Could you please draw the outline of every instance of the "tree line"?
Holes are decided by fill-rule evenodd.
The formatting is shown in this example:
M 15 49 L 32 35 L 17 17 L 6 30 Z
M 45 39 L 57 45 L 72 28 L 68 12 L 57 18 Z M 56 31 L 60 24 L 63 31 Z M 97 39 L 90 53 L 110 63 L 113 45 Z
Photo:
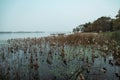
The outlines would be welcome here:
M 105 32 L 112 31 L 116 31 L 120 30 L 120 11 L 119 9 L 117 16 L 116 14 L 116 18 L 114 19 L 113 19 L 110 17 L 103 16 L 99 18 L 93 22 L 90 22 L 80 25 L 73 29 L 73 32 L 81 32 L 79 31 L 84 32 Z

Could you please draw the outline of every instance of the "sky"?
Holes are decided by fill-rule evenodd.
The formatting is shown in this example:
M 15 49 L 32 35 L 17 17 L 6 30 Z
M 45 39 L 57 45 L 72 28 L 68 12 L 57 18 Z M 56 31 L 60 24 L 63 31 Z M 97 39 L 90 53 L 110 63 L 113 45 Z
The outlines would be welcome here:
M 81 24 L 83 24 L 87 22 L 91 22 L 102 16 L 106 16 L 114 18 L 114 15 L 115 17 L 117 13 L 120 8 L 120 0 L 0 0 L 0 31 L 72 31 L 73 28 Z

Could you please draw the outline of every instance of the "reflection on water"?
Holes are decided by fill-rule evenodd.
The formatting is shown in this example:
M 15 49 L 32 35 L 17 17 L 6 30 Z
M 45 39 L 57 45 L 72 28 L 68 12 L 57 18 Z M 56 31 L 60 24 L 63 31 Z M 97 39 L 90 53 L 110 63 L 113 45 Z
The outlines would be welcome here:
M 61 46 L 58 44 L 51 46 L 49 42 L 47 42 L 43 39 L 44 40 L 38 40 L 37 45 L 36 42 L 36 38 L 35 40 L 34 38 L 32 43 L 28 38 L 27 42 L 26 40 L 13 40 L 9 41 L 9 44 L 5 45 L 1 45 L 0 52 L 0 75 L 1 73 L 0 77 L 1 79 L 5 78 L 6 80 L 10 79 L 11 80 L 53 80 L 80 80 L 79 78 L 82 74 L 85 78 L 85 80 L 119 80 L 119 76 L 118 78 L 115 73 L 118 73 L 118 75 L 120 71 L 120 67 L 115 65 L 114 62 L 113 57 L 110 52 L 107 56 L 106 54 L 97 49 L 99 48 L 96 47 L 91 45 L 85 46 L 79 45 L 81 46 L 73 46 L 65 45 Z

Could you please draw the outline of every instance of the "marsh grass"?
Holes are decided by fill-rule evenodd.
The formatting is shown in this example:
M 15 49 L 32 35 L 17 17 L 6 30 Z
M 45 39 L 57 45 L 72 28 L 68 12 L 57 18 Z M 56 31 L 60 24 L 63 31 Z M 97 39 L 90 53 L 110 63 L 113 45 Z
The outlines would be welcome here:
M 103 36 L 99 35 L 96 33 L 75 33 L 77 34 L 63 35 L 53 36 L 38 38 L 30 38 L 18 39 L 14 39 L 8 40 L 8 44 L 5 46 L 1 46 L 0 51 L 0 71 L 1 69 L 0 75 L 1 80 L 3 77 L 8 75 L 9 79 L 3 78 L 6 80 L 41 80 L 39 79 L 46 80 L 50 80 L 48 79 L 57 80 L 75 80 L 79 78 L 80 76 L 85 78 L 86 80 L 95 79 L 95 75 L 98 76 L 99 74 L 99 76 L 98 80 L 105 79 L 118 79 L 117 77 L 113 77 L 114 75 L 114 71 L 120 71 L 119 66 L 117 70 L 113 68 L 118 67 L 114 64 L 115 65 L 111 67 L 109 63 L 109 57 L 114 57 L 110 54 L 116 55 L 114 56 L 119 55 L 119 53 L 115 53 L 119 51 L 116 41 L 110 39 Z M 107 73 L 105 74 L 99 71 L 99 70 L 103 69 L 104 66 L 107 69 Z M 109 76 L 111 77 L 104 77 L 106 76 L 110 75 Z

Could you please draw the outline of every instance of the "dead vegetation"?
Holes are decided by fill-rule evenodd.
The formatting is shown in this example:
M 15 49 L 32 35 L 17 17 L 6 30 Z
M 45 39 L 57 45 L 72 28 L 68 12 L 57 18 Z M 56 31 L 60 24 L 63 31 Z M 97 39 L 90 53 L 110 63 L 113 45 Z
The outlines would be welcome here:
M 8 59 L 10 55 L 16 55 L 16 56 L 18 60 L 19 61 L 15 60 L 15 64 L 13 61 L 14 66 L 13 68 L 14 70 L 16 64 L 20 64 L 24 63 L 24 65 L 27 60 L 29 62 L 25 65 L 28 65 L 29 70 L 28 70 L 30 78 L 26 78 L 28 79 L 32 79 L 31 76 L 36 76 L 31 74 L 33 73 L 31 71 L 35 72 L 39 72 L 40 68 L 44 65 L 43 64 L 47 63 L 46 65 L 50 67 L 49 69 L 53 66 L 55 67 L 59 62 L 59 67 L 63 66 L 62 67 L 63 69 L 69 66 L 74 65 L 79 63 L 75 62 L 71 64 L 71 62 L 75 60 L 81 62 L 86 63 L 88 64 L 82 67 L 78 67 L 83 70 L 76 70 L 75 73 L 73 72 L 72 77 L 69 74 L 69 77 L 67 74 L 67 78 L 71 78 L 72 79 L 73 76 L 73 79 L 75 75 L 77 77 L 74 79 L 79 79 L 84 80 L 84 76 L 85 77 L 87 76 L 82 72 L 86 71 L 87 73 L 88 74 L 92 72 L 91 70 L 92 70 L 90 65 L 91 63 L 94 64 L 95 60 L 100 57 L 99 56 L 98 53 L 96 56 L 96 50 L 98 50 L 102 52 L 98 52 L 103 58 L 104 56 L 104 62 L 106 62 L 107 56 L 108 55 L 111 53 L 113 53 L 116 62 L 110 61 L 109 60 L 109 64 L 113 66 L 115 65 L 119 65 L 120 63 L 119 64 L 120 59 L 117 57 L 115 57 L 120 55 L 120 48 L 117 44 L 116 41 L 110 39 L 96 33 L 74 33 L 76 34 L 64 35 L 52 36 L 41 38 L 32 38 L 18 39 L 14 39 L 8 40 L 8 44 L 10 44 L 6 47 L 0 48 L 0 52 L 2 57 L 3 62 L 4 61 Z M 16 76 L 15 79 L 19 79 L 20 75 L 22 75 L 22 72 L 18 70 L 20 67 L 18 67 L 15 72 Z M 105 67 L 100 67 L 99 71 L 107 72 L 108 69 L 104 68 Z M 87 47 L 88 48 L 89 48 L 88 52 L 90 52 L 86 54 L 90 54 L 91 58 L 89 57 L 88 59 L 88 56 L 85 56 Z M 23 57 L 25 57 L 26 58 L 22 59 L 20 57 L 21 52 L 20 51 L 24 52 L 23 53 Z M 80 47 L 81 45 L 83 47 Z M 71 48 L 73 50 L 70 50 Z M 79 49 L 76 48 L 78 48 L 79 46 Z M 66 50 L 68 51 L 67 53 Z M 1 75 L 0 78 L 2 77 Z M 68 50 L 66 49 L 70 49 Z M 41 60 L 41 64 L 40 62 Z M 90 60 L 91 59 L 91 62 Z M 25 61 L 22 61 L 23 60 Z

